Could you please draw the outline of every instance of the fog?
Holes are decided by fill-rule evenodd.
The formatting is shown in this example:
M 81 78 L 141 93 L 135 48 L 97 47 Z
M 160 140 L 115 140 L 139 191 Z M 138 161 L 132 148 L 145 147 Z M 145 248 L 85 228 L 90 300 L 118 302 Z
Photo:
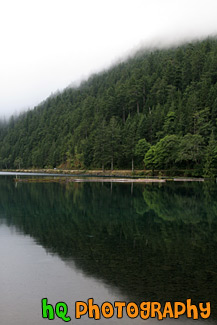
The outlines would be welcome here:
M 217 5 L 217 0 L 134 0 L 104 0 L 81 0 L 77 1 L 67 0 L 13 0 L 9 1 L 2 1 L 0 5 L 0 36 L 1 41 L 0 62 L 0 117 L 8 117 L 13 113 L 23 111 L 33 107 L 45 99 L 52 93 L 65 88 L 71 84 L 76 84 L 90 75 L 108 67 L 122 58 L 142 47 L 163 47 L 203 38 L 217 34 L 217 21 L 216 17 Z

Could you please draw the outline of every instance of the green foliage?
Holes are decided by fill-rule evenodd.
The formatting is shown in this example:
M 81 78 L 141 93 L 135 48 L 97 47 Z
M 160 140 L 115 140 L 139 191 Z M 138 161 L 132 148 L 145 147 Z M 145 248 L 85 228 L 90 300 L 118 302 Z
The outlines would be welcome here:
M 136 154 L 135 151 L 136 144 L 138 139 L 137 130 L 137 118 L 135 117 L 134 119 L 129 115 L 125 125 L 124 132 L 124 137 L 123 141 L 124 145 L 123 150 L 125 151 L 123 152 L 125 157 L 127 161 L 131 161 L 131 166 L 133 172 L 134 169 L 134 159 Z
M 161 139 L 154 147 L 153 145 L 147 153 L 144 160 L 146 167 L 147 168 L 151 167 L 151 169 L 166 169 L 170 168 L 175 164 L 175 160 L 177 155 L 177 150 L 179 142 L 179 137 L 175 135 L 168 135 Z
M 204 156 L 204 140 L 202 136 L 197 134 L 191 135 L 193 134 L 186 134 L 181 140 L 179 145 L 177 157 L 176 162 L 181 164 L 185 166 L 195 168 L 198 164 L 202 163 L 202 160 Z
M 105 120 L 104 119 L 97 129 L 96 132 L 94 147 L 94 161 L 96 166 L 98 167 L 102 167 L 102 170 L 104 170 L 105 166 L 109 161 L 109 156 L 108 152 L 109 150 L 108 137 L 107 128 Z
M 142 163 L 147 152 L 150 148 L 151 144 L 146 141 L 146 139 L 140 139 L 137 143 L 135 149 L 135 156 L 137 157 L 139 165 L 140 164 Z
M 156 155 L 155 152 L 156 154 L 156 146 L 152 146 L 148 151 L 145 156 L 144 161 L 144 162 L 146 169 L 149 169 L 154 170 L 156 167 L 155 159 Z
M 108 150 L 108 154 L 111 165 L 111 169 L 112 171 L 114 167 L 114 163 L 118 163 L 117 162 L 119 158 L 119 153 L 121 150 L 121 129 L 118 121 L 116 117 L 113 116 L 110 120 L 109 124 L 107 128 L 107 132 Z
M 177 48 L 139 53 L 127 61 L 123 62 L 100 74 L 92 76 L 77 88 L 67 88 L 62 92 L 50 97 L 38 106 L 16 118 L 12 117 L 7 124 L 0 121 L 0 168 L 35 167 L 49 167 L 67 166 L 71 168 L 133 168 L 143 168 L 143 159 L 146 168 L 155 169 L 194 169 L 199 170 L 208 175 L 214 174 L 212 170 L 217 168 L 214 148 L 209 143 L 212 131 L 214 139 L 217 135 L 217 40 L 213 38 L 202 41 L 184 45 Z M 211 153 L 208 153 L 208 146 Z
M 23 162 L 22 158 L 18 157 L 17 157 L 14 162 L 14 165 L 18 168 L 20 169 L 22 166 Z
M 155 162 L 155 166 L 160 169 L 166 169 L 170 168 L 175 164 L 175 160 L 177 155 L 177 150 L 179 142 L 179 140 L 178 136 L 174 135 L 167 135 L 156 144 L 155 149 L 155 156 L 154 158 Z
M 174 134 L 175 132 L 175 119 L 176 115 L 175 112 L 172 111 L 168 112 L 168 113 L 165 118 L 164 127 L 163 125 L 163 130 L 165 134 Z
M 205 162 L 204 171 L 205 176 L 213 178 L 213 177 L 217 177 L 217 141 L 215 140 L 213 132 L 212 131 L 210 138 L 209 143 L 206 149 L 205 158 L 206 164 Z

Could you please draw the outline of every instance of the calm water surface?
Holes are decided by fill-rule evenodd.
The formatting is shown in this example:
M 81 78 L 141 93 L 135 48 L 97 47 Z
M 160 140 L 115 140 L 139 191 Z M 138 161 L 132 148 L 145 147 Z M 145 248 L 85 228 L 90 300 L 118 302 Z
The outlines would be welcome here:
M 213 183 L 199 183 L 134 184 L 85 183 L 57 184 L 21 183 L 15 184 L 12 177 L 0 176 L 0 325 L 28 325 L 65 324 L 61 319 L 49 320 L 41 318 L 41 299 L 46 297 L 51 305 L 63 300 L 68 304 L 71 320 L 70 324 L 146 324 L 154 325 L 160 323 L 155 319 L 147 320 L 123 318 L 118 320 L 115 316 L 111 319 L 92 320 L 85 317 L 75 321 L 74 314 L 74 305 L 77 300 L 85 301 L 89 298 L 94 298 L 94 302 L 100 305 L 105 301 L 134 301 L 138 303 L 142 301 L 158 301 L 162 304 L 166 301 L 185 301 L 190 297 L 194 303 L 211 301 L 211 316 L 209 320 L 192 321 L 183 317 L 175 321 L 166 319 L 163 324 L 174 324 L 217 323 L 217 185 Z

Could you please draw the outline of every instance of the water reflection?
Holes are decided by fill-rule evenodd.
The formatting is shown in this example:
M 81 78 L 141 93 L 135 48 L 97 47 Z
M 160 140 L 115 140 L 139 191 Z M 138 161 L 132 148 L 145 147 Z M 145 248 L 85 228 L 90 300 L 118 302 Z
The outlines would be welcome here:
M 150 185 L 134 184 L 133 191 L 130 184 L 113 184 L 112 189 L 109 183 L 71 183 L 66 186 L 57 184 L 19 183 L 16 188 L 12 180 L 0 178 L 0 216 L 5 215 L 7 225 L 15 225 L 24 233 L 30 235 L 50 252 L 58 254 L 70 266 L 73 260 L 77 268 L 87 275 L 101 280 L 111 288 L 116 288 L 131 301 L 158 301 L 162 303 L 166 301 L 184 301 L 188 298 L 192 299 L 194 303 L 211 301 L 211 319 L 217 319 L 217 300 L 216 296 L 217 280 L 217 261 L 216 257 L 217 241 L 217 188 L 215 184 L 207 183 L 200 184 L 170 183 L 158 185 Z

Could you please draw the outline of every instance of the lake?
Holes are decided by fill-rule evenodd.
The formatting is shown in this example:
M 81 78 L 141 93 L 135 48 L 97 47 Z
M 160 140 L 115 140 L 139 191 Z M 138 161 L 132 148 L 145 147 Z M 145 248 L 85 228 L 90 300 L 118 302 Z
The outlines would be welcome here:
M 198 183 L 168 182 L 160 184 L 74 183 L 61 184 L 55 183 L 15 183 L 12 176 L 1 175 L 0 181 L 0 325 L 29 325 L 64 324 L 64 321 L 56 316 L 54 320 L 42 318 L 41 300 L 46 297 L 53 306 L 58 302 L 65 302 L 68 306 L 68 314 L 71 318 L 70 324 L 136 324 L 159 324 L 157 318 L 150 318 L 146 321 L 140 318 L 130 319 L 124 310 L 122 319 L 117 319 L 116 314 L 110 320 L 103 317 L 99 320 L 90 319 L 86 315 L 75 320 L 75 301 L 87 301 L 90 297 L 100 306 L 106 301 L 110 302 L 121 301 L 140 303 L 147 301 L 164 303 L 169 302 L 185 302 L 189 298 L 196 306 L 201 302 L 211 302 L 211 315 L 209 319 L 192 320 L 182 316 L 176 320 L 167 318 L 163 320 L 163 324 L 174 324 L 217 323 L 217 184 L 209 182 Z

